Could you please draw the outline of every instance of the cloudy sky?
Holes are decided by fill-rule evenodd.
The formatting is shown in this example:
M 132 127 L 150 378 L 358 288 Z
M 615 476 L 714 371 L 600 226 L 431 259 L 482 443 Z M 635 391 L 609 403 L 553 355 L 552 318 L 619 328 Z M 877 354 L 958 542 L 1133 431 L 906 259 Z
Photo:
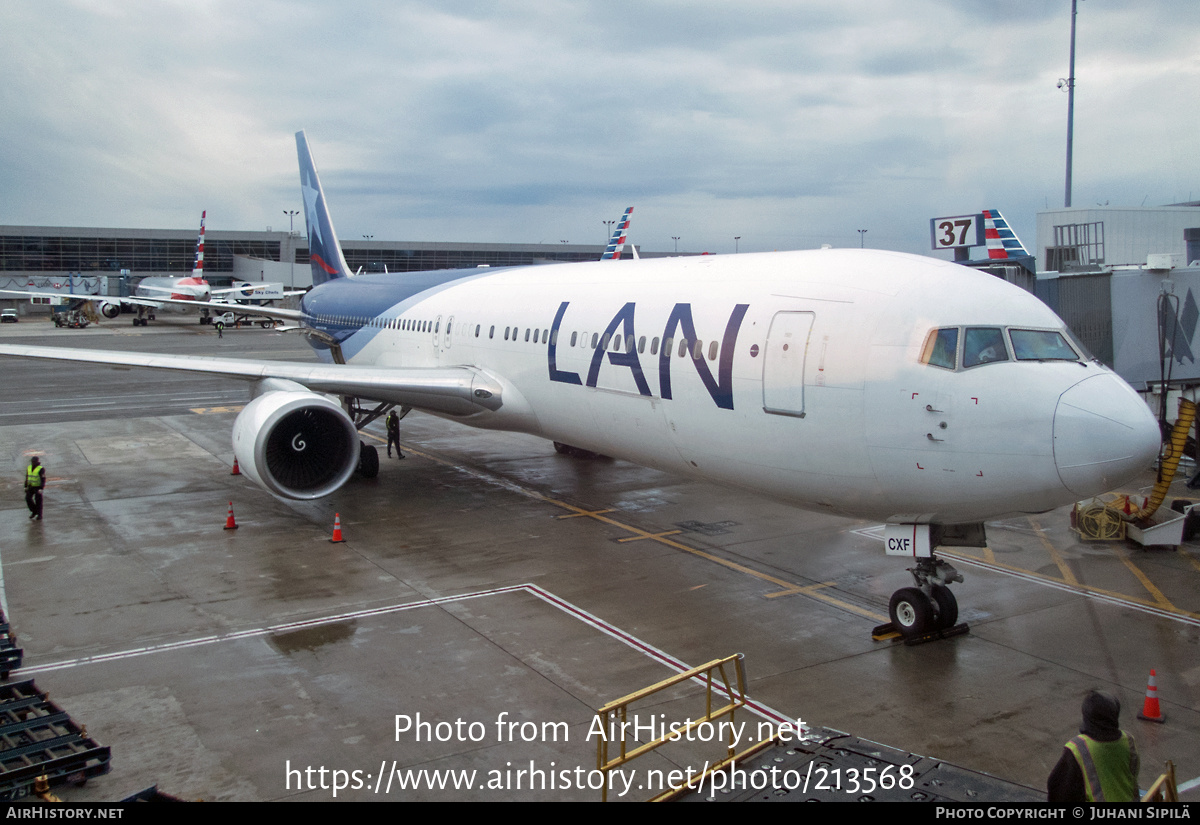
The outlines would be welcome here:
M 929 218 L 999 208 L 1031 248 L 1036 211 L 1062 206 L 1067 97 L 1055 84 L 1068 73 L 1070 0 L 797 0 L 592 2 L 583 0 L 289 2 L 266 0 L 1 0 L 0 22 L 0 224 L 192 228 L 207 208 L 210 229 L 284 228 L 284 210 L 301 208 L 293 133 L 307 131 L 341 238 L 433 241 L 602 243 L 607 221 L 634 204 L 631 240 L 650 250 L 706 251 L 744 251 L 857 245 L 864 227 L 868 247 L 927 252 Z M 1195 0 L 1081 0 L 1078 29 L 1074 205 L 1149 206 L 1200 198 L 1200 3 Z

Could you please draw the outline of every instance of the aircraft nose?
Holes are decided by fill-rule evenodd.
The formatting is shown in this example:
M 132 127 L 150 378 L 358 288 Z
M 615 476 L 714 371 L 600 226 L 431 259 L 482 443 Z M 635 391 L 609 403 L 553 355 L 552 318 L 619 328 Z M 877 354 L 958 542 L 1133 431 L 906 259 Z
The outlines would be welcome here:
M 1088 378 L 1071 387 L 1060 396 L 1054 418 L 1053 432 L 1055 461 L 1060 479 L 1067 489 L 1080 496 L 1089 496 L 1109 491 L 1153 464 L 1161 445 L 1161 435 L 1158 424 L 1148 407 L 1130 386 L 1115 375 L 1108 373 Z

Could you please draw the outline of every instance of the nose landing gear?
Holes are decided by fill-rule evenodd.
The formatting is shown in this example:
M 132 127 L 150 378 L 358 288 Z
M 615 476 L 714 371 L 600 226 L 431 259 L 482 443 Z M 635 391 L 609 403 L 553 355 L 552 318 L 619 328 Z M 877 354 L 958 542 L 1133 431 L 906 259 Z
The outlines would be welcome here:
M 909 568 L 917 586 L 904 588 L 894 592 L 889 604 L 890 623 L 877 627 L 873 633 L 873 638 L 882 639 L 898 632 L 909 645 L 964 634 L 970 628 L 965 624 L 957 624 L 958 616 L 957 600 L 948 586 L 951 582 L 960 582 L 964 579 L 951 564 L 932 555 L 917 559 L 917 567 Z

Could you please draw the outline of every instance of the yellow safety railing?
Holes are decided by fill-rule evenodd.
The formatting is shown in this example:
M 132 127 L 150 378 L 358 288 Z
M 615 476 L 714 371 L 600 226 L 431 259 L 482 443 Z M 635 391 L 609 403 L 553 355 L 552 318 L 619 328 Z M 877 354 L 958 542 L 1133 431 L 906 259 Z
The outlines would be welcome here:
M 603 775 L 602 801 L 606 801 L 610 772 L 670 742 L 687 738 L 688 734 L 699 726 L 729 716 L 729 741 L 725 748 L 725 757 L 684 783 L 654 797 L 649 801 L 667 801 L 701 785 L 704 778 L 771 745 L 775 740 L 771 738 L 763 740 L 739 753 L 735 753 L 734 720 L 736 710 L 746 705 L 746 680 L 742 654 L 736 654 L 696 667 L 609 703 L 597 711 L 595 725 L 599 725 L 606 735 L 599 736 L 597 744 L 597 768 Z M 627 736 L 630 728 L 628 722 L 630 705 L 680 683 L 699 678 L 705 685 L 705 711 L 703 716 L 683 723 L 658 723 L 663 735 L 640 744 L 631 749 Z M 615 743 L 618 747 L 618 754 L 610 759 L 610 747 Z M 734 678 L 731 682 L 728 669 L 732 669 Z M 714 701 L 725 703 L 714 708 Z
M 1142 797 L 1141 802 L 1145 803 L 1152 802 L 1179 802 L 1175 773 L 1175 768 L 1172 761 L 1165 761 L 1165 773 L 1160 775 L 1150 788 Z

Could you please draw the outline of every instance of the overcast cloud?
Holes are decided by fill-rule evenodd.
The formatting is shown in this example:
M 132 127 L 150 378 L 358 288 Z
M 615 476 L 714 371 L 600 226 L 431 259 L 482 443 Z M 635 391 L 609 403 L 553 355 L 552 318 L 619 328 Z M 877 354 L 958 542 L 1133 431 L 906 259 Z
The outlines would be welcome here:
M 649 2 L 303 2 L 200 0 L 8 0 L 0 5 L 0 224 L 191 228 L 206 208 L 211 230 L 286 227 L 285 209 L 301 209 L 293 132 L 306 128 L 341 238 L 482 242 L 604 242 L 604 221 L 635 205 L 631 240 L 650 250 L 703 251 L 741 251 L 856 245 L 864 227 L 868 246 L 924 253 L 930 217 L 999 208 L 1031 248 L 1036 210 L 1062 206 L 1067 96 L 1055 84 L 1068 73 L 1070 0 L 946 0 Z M 1140 206 L 1200 199 L 1200 4 L 1193 0 L 1085 0 L 1078 19 L 1074 204 Z

